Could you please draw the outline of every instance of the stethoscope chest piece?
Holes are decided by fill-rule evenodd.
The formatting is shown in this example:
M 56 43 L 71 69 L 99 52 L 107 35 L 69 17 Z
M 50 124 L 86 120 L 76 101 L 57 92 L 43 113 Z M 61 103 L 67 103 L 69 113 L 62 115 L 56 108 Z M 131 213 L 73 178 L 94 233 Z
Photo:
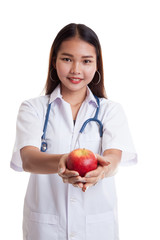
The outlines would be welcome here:
M 47 143 L 44 141 L 42 141 L 41 146 L 41 150 L 42 152 L 46 152 L 47 148 Z

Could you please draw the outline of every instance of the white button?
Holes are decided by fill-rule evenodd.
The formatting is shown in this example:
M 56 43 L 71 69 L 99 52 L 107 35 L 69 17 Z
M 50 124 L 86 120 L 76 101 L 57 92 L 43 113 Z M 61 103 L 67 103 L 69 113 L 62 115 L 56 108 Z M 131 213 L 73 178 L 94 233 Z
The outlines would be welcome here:
M 76 199 L 72 197 L 73 198 L 70 198 L 71 203 L 72 202 L 76 202 L 77 200 Z
M 72 233 L 71 232 L 69 236 L 71 240 L 72 239 L 74 238 L 76 234 L 73 232 Z

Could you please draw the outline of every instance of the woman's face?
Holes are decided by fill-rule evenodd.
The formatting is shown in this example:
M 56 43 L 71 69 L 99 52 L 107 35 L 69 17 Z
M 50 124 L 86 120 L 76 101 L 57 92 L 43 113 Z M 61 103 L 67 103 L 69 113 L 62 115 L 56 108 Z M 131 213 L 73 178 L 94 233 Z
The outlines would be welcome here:
M 70 92 L 75 91 L 86 90 L 86 86 L 91 82 L 97 69 L 97 60 L 96 51 L 94 46 L 76 37 L 70 39 L 63 42 L 62 43 L 58 52 L 56 62 L 56 70 L 61 83 L 62 94 L 65 90 Z

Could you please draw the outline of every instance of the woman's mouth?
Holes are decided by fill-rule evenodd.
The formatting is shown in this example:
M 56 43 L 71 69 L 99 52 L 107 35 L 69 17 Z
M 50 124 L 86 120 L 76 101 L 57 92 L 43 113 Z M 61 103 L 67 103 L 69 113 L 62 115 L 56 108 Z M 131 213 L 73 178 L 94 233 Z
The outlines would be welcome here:
M 71 82 L 74 84 L 77 84 L 81 82 L 83 80 L 80 78 L 72 77 L 68 77 L 68 78 L 70 81 Z

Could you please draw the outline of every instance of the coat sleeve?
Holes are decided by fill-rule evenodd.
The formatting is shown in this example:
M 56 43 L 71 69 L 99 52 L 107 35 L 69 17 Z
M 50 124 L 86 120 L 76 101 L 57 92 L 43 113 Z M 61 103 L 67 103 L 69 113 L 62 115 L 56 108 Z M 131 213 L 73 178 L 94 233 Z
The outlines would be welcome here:
M 11 168 L 12 168 L 17 171 L 23 171 L 22 164 L 22 162 L 20 154 L 20 149 L 24 147 L 25 146 L 34 146 L 38 148 L 40 148 L 41 142 L 41 137 L 43 133 L 43 129 L 42 122 L 38 114 L 36 107 L 29 101 L 24 101 L 21 105 L 18 113 L 16 127 L 16 138 L 14 146 L 11 160 L 10 164 Z
M 102 146 L 102 152 L 103 152 L 108 149 L 117 149 L 122 150 L 122 157 L 120 165 L 129 165 L 137 163 L 137 155 L 133 142 L 131 134 L 129 129 L 128 122 L 126 116 L 122 107 L 119 103 L 114 103 L 110 108 L 110 109 L 105 116 L 103 125 L 104 127 L 103 131 Z

